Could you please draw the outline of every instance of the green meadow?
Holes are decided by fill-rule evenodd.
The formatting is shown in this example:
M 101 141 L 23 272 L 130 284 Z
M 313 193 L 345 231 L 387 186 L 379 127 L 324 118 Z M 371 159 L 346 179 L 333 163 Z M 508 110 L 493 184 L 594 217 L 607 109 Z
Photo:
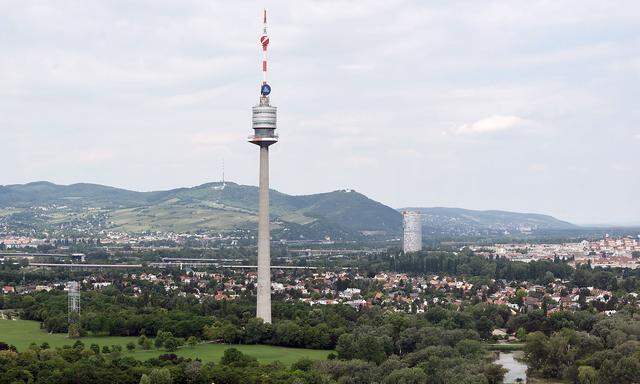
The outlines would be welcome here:
M 174 354 L 187 358 L 198 358 L 206 362 L 219 360 L 226 349 L 233 347 L 248 355 L 255 357 L 262 363 L 277 361 L 289 365 L 303 357 L 317 360 L 326 358 L 331 351 L 306 349 L 289 348 L 264 345 L 237 345 L 202 343 L 193 347 L 185 346 L 178 349 Z M 68 339 L 65 334 L 50 334 L 40 329 L 38 322 L 21 320 L 0 320 L 0 341 L 14 345 L 20 350 L 24 350 L 32 343 L 40 344 L 47 342 L 52 347 L 61 347 L 65 345 L 72 345 L 77 339 Z M 101 346 L 121 345 L 123 349 L 123 354 L 142 360 L 149 359 L 168 352 L 153 348 L 149 350 L 143 350 L 138 347 L 136 337 L 104 336 L 106 337 L 84 337 L 80 339 L 88 348 L 92 343 Z M 126 345 L 130 342 L 136 343 L 136 350 L 132 352 L 126 351 Z

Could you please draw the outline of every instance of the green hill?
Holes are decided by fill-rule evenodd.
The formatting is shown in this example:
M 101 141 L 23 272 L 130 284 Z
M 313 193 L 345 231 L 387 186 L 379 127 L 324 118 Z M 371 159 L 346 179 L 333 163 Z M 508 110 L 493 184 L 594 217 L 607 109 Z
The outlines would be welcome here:
M 24 184 L 0 186 L 0 207 L 32 207 L 36 205 L 64 205 L 76 207 L 91 206 L 98 206 L 108 208 L 148 204 L 161 199 L 168 192 L 139 192 L 94 184 L 82 183 L 67 185 L 59 185 L 43 181 Z
M 551 216 L 531 213 L 523 213 L 495 210 L 489 210 L 485 211 L 443 207 L 417 208 L 404 208 L 421 212 L 425 231 L 429 233 L 448 233 L 454 235 L 472 235 L 518 231 L 560 230 L 575 229 L 579 227 L 568 222 L 559 220 Z
M 29 184 L 0 186 L 0 230 L 28 233 L 43 231 L 51 233 L 92 233 L 107 230 L 141 233 L 149 231 L 189 233 L 257 228 L 258 188 L 254 186 L 215 182 L 188 188 L 181 188 L 163 191 L 139 192 L 93 184 L 58 185 L 48 182 L 34 182 Z M 270 190 L 271 219 L 275 234 L 282 238 L 323 238 L 327 236 L 337 239 L 352 239 L 367 235 L 396 237 L 402 233 L 402 218 L 399 211 L 375 201 L 353 190 L 340 190 L 324 193 L 295 196 Z M 529 231 L 575 229 L 574 225 L 546 215 L 500 211 L 478 211 L 455 208 L 408 208 L 422 212 L 425 235 L 475 236 L 489 234 L 502 234 L 513 231 Z
M 0 186 L 0 221 L 19 227 L 27 227 L 32 224 L 39 229 L 46 229 L 50 226 L 73 228 L 78 226 L 85 227 L 87 222 L 95 221 L 94 227 L 132 232 L 158 231 L 174 232 L 220 231 L 256 227 L 258 204 L 258 188 L 234 183 L 207 183 L 195 187 L 151 192 L 138 192 L 92 184 L 57 185 L 49 182 L 36 182 L 22 185 Z M 294 196 L 270 190 L 271 221 L 276 229 L 285 229 L 302 236 L 322 237 L 326 236 L 355 237 L 371 232 L 393 235 L 401 231 L 401 216 L 397 211 L 354 191 L 346 190 L 310 195 Z

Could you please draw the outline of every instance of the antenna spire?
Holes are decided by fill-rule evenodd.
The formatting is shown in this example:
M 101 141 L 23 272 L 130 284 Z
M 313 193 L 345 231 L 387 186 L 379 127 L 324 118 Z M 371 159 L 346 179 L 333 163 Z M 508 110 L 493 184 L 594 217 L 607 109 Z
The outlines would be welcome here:
M 266 8 L 263 12 L 263 32 L 260 38 L 260 42 L 262 46 L 262 64 L 263 80 L 261 88 L 261 95 L 264 97 L 268 96 L 271 91 L 271 87 L 267 84 L 267 50 L 269 42 L 269 38 L 267 32 L 267 13 Z

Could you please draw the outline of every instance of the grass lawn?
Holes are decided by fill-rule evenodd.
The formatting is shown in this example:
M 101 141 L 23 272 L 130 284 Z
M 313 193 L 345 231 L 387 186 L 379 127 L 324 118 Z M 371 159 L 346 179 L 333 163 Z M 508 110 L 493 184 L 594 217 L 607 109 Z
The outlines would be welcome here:
M 180 356 L 190 358 L 199 358 L 203 361 L 218 361 L 226 349 L 233 347 L 248 355 L 256 357 L 260 362 L 265 363 L 276 361 L 289 365 L 303 357 L 314 359 L 324 359 L 332 351 L 290 348 L 264 345 L 235 345 L 202 343 L 194 347 L 181 347 L 175 353 Z M 38 322 L 22 320 L 0 320 L 0 341 L 15 345 L 19 351 L 25 349 L 33 342 L 39 345 L 47 341 L 51 347 L 60 347 L 73 344 L 75 340 L 68 339 L 65 334 L 50 334 L 40 329 Z M 107 337 L 86 337 L 79 339 L 88 347 L 92 344 L 111 346 L 117 344 L 122 346 L 124 354 L 140 360 L 145 360 L 168 352 L 162 350 L 151 349 L 146 351 L 138 348 L 131 353 L 126 350 L 126 344 L 132 341 L 136 344 L 137 338 L 131 337 L 105 336 Z

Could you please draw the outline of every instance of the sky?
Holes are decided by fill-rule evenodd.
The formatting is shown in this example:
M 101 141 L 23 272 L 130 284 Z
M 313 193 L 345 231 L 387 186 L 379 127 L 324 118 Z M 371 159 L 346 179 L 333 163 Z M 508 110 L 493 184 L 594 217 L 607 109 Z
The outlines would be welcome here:
M 227 180 L 256 186 L 258 177 L 258 148 L 248 143 L 251 107 L 257 103 L 261 79 L 259 39 L 263 6 L 269 11 L 269 79 L 272 104 L 278 106 L 278 143 L 271 147 L 271 187 L 288 194 L 307 194 L 351 188 L 392 207 L 441 206 L 543 213 L 577 223 L 640 224 L 640 4 L 636 1 L 410 1 L 388 0 L 346 1 L 163 1 L 40 1 L 0 0 L 0 185 L 46 180 L 63 184 L 90 182 L 143 191 L 192 186 L 221 179 L 223 160 Z

